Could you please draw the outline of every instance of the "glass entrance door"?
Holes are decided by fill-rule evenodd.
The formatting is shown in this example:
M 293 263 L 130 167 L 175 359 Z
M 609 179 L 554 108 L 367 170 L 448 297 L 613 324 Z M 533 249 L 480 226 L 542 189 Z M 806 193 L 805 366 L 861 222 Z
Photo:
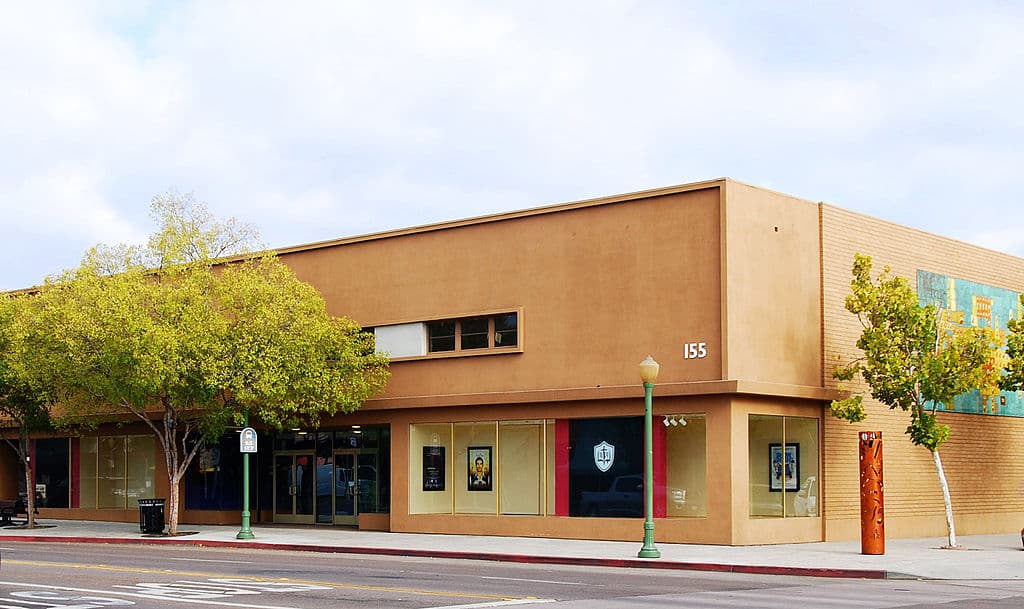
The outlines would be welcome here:
M 359 459 L 358 452 L 354 450 L 337 451 L 334 456 L 334 478 L 335 482 L 334 513 L 334 523 L 340 525 L 358 525 L 358 503 L 360 488 L 358 481 L 358 465 Z
M 316 476 L 315 457 L 314 453 L 283 453 L 279 452 L 274 454 L 274 522 L 285 523 L 314 524 L 314 484 Z

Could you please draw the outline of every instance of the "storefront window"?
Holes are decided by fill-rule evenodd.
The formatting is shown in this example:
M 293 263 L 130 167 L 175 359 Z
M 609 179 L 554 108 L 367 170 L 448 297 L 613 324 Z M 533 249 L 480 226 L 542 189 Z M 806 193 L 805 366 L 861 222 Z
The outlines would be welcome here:
M 795 493 L 787 492 L 787 501 L 786 516 L 802 517 L 818 516 L 820 490 L 818 482 L 819 478 L 819 465 L 818 461 L 819 449 L 818 438 L 819 420 L 814 418 L 786 417 L 786 442 L 799 444 L 800 449 L 799 490 Z
M 497 514 L 497 490 L 496 479 L 504 473 L 495 471 L 495 461 L 497 446 L 496 421 L 481 423 L 459 423 L 454 425 L 454 460 L 452 467 L 457 474 L 455 478 L 455 513 Z
M 80 479 L 80 507 L 88 508 L 130 509 L 136 507 L 138 498 L 152 497 L 155 471 L 154 437 L 150 436 L 106 436 L 81 439 L 81 453 L 79 469 Z
M 502 422 L 499 426 L 499 444 L 500 449 L 498 473 L 498 481 L 500 489 L 500 510 L 502 514 L 517 515 L 539 515 L 544 513 L 545 483 L 544 465 L 545 461 L 544 421 L 522 421 L 520 422 Z
M 302 430 L 295 429 L 288 432 L 277 433 L 274 437 L 274 451 L 293 451 L 306 450 L 313 451 L 316 446 L 316 442 L 317 434 Z
M 242 489 L 242 456 L 239 450 L 239 434 L 230 432 L 223 435 L 218 442 L 209 444 L 200 450 L 190 466 L 185 478 L 184 492 L 185 508 L 191 510 L 240 510 Z M 258 442 L 267 441 L 261 437 Z
M 666 516 L 671 517 L 703 517 L 707 515 L 706 477 L 707 459 L 706 417 L 702 414 L 685 414 L 662 417 L 660 421 L 669 423 L 665 428 L 666 444 Z
M 556 477 L 556 424 L 555 420 L 545 420 L 545 444 L 546 448 L 545 457 L 546 499 L 545 514 L 556 514 L 556 491 L 555 487 Z
M 817 515 L 819 490 L 818 483 L 818 420 L 814 418 L 761 415 L 750 415 L 748 421 L 750 495 L 750 515 L 758 517 L 804 517 Z
M 152 436 L 125 436 L 126 452 L 126 496 L 129 500 L 127 504 L 129 508 L 136 507 L 138 498 L 150 498 L 154 496 L 155 459 L 154 448 L 156 439 Z
M 97 454 L 96 473 L 97 484 L 96 507 L 101 508 L 123 508 L 127 506 L 127 482 L 126 478 L 127 462 L 127 453 L 125 437 L 101 437 L 96 439 L 98 444 Z
M 452 452 L 452 424 L 422 424 L 410 426 L 410 476 L 409 503 L 410 513 L 451 513 L 453 505 L 453 481 L 452 466 L 450 461 Z
M 643 516 L 643 446 L 644 440 L 643 417 L 626 418 L 582 419 L 570 421 L 569 478 L 570 516 L 629 517 Z
M 529 420 L 525 421 L 493 421 L 466 423 L 420 424 L 410 425 L 410 513 L 541 515 L 555 512 L 554 469 L 554 420 Z
M 40 439 L 35 441 L 35 455 L 34 470 L 36 490 L 39 501 L 39 507 L 47 507 L 68 508 L 70 504 L 69 499 L 70 461 L 69 438 L 59 438 L 57 439 Z

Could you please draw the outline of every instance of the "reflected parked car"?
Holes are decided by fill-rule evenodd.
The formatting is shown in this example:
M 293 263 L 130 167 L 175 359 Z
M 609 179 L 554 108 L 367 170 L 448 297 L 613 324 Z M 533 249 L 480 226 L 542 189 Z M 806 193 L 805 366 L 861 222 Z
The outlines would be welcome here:
M 584 491 L 581 496 L 580 511 L 583 515 L 592 516 L 613 516 L 638 517 L 643 515 L 644 499 L 643 495 L 644 487 L 643 475 L 627 475 L 614 478 L 607 491 Z M 667 488 L 666 499 L 669 509 L 675 511 L 682 510 L 686 503 L 686 490 L 678 488 Z
M 580 510 L 583 515 L 592 516 L 625 516 L 630 517 L 641 516 L 643 511 L 643 478 L 639 475 L 627 475 L 614 478 L 608 489 L 603 491 L 583 491 L 581 497 Z

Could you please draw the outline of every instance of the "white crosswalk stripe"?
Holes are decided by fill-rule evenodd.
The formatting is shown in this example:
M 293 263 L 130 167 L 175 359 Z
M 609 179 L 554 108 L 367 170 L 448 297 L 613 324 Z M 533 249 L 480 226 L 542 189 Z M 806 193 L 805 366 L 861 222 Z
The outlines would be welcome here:
M 786 587 L 632 597 L 616 599 L 580 600 L 550 605 L 562 609 L 660 608 L 685 609 L 890 609 L 915 606 L 936 606 L 957 601 L 1019 599 L 1024 607 L 1024 586 L 1019 582 L 1008 583 L 994 582 L 968 584 L 951 582 L 917 581 L 850 581 Z

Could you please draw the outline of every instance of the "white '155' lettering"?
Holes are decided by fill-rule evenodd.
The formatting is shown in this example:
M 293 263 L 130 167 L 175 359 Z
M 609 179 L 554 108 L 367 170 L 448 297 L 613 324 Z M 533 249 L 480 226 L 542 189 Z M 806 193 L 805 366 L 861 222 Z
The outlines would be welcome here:
M 684 344 L 684 359 L 701 359 L 707 357 L 707 349 L 706 342 L 693 342 Z

